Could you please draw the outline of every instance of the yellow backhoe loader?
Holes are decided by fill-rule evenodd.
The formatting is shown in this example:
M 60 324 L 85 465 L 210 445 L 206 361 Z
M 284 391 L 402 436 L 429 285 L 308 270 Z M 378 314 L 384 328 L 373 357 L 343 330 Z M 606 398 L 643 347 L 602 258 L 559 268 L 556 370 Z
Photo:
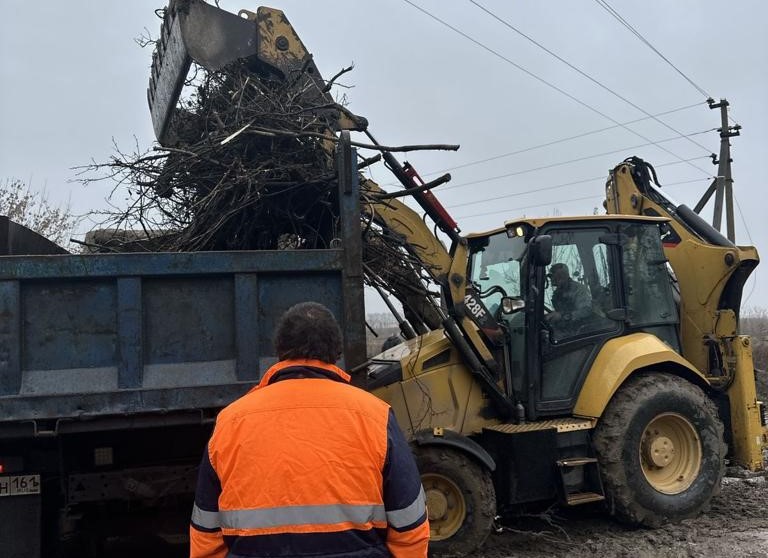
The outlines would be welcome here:
M 516 220 L 486 233 L 468 235 L 456 242 L 435 280 L 442 281 L 447 316 L 444 329 L 411 339 L 374 358 L 368 369 L 368 388 L 392 405 L 414 445 L 424 480 L 436 554 L 468 554 L 487 537 L 495 515 L 513 514 L 522 504 L 555 499 L 569 506 L 604 500 L 610 512 L 629 524 L 653 526 L 698 515 L 718 491 L 726 460 L 752 470 L 763 470 L 768 431 L 764 404 L 757 401 L 749 336 L 738 335 L 738 313 L 743 283 L 759 261 L 755 248 L 735 246 L 685 206 L 673 206 L 651 182 L 648 163 L 633 158 L 614 168 L 606 186 L 609 215 Z M 557 274 L 565 268 L 579 300 L 564 308 Z
M 464 236 L 410 166 L 401 166 L 391 154 L 385 154 L 385 163 L 451 242 L 447 250 L 420 215 L 367 179 L 361 182 L 368 222 L 401 238 L 403 248 L 442 293 L 438 301 L 421 285 L 410 290 L 392 283 L 389 290 L 406 308 L 405 341 L 358 367 L 367 388 L 391 405 L 414 448 L 428 500 L 433 556 L 469 556 L 487 537 L 497 516 L 511 514 L 527 504 L 556 500 L 567 506 L 604 501 L 608 512 L 631 524 L 653 526 L 698 515 L 718 492 L 726 461 L 754 470 L 762 469 L 768 434 L 765 406 L 757 400 L 749 337 L 738 334 L 742 287 L 759 260 L 755 247 L 735 245 L 685 206 L 673 204 L 655 184 L 651 165 L 633 157 L 611 171 L 606 187 L 606 215 L 510 220 L 492 231 Z M 150 83 L 149 99 L 158 139 L 163 143 L 175 142 L 173 120 L 184 116 L 175 106 L 191 60 L 212 70 L 238 60 L 251 66 L 257 79 L 261 74 L 303 80 L 326 96 L 325 83 L 282 11 L 265 8 L 235 16 L 197 0 L 174 1 L 169 5 Z M 339 108 L 339 129 L 366 130 L 366 122 Z

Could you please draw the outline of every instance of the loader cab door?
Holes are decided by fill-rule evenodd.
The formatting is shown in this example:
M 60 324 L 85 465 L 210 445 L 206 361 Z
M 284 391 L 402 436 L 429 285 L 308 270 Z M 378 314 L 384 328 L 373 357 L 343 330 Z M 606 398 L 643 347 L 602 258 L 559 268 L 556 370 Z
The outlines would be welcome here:
M 530 352 L 527 365 L 531 373 L 529 389 L 529 407 L 533 404 L 536 416 L 562 415 L 572 409 L 590 366 L 606 341 L 624 332 L 624 317 L 617 317 L 615 309 L 622 306 L 619 247 L 613 242 L 612 229 L 608 227 L 564 223 L 560 227 L 541 232 L 552 236 L 552 260 L 549 266 L 531 269 L 530 282 L 536 295 L 536 307 L 531 316 L 536 323 L 529 328 L 529 348 Z
M 529 327 L 528 311 L 520 311 L 510 314 L 504 314 L 501 310 L 502 297 L 515 298 L 527 302 L 528 288 L 528 275 L 525 257 L 527 248 L 526 240 L 523 236 L 512 238 L 503 231 L 489 236 L 469 238 L 470 255 L 468 274 L 470 287 L 479 299 L 499 323 L 504 326 L 505 336 L 504 349 L 500 359 L 503 363 L 508 393 L 524 394 L 525 372 L 527 359 L 528 325 Z

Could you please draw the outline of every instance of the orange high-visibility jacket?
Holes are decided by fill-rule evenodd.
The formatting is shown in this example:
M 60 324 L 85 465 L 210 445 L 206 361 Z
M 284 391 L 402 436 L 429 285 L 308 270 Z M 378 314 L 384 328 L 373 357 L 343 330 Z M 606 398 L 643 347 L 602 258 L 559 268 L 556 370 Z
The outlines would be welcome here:
M 221 411 L 201 464 L 190 530 L 191 558 L 303 556 L 343 558 L 426 558 L 429 535 L 424 493 L 413 457 L 388 405 L 374 396 L 348 384 L 350 377 L 338 367 L 315 360 L 281 361 L 269 369 L 257 387 Z

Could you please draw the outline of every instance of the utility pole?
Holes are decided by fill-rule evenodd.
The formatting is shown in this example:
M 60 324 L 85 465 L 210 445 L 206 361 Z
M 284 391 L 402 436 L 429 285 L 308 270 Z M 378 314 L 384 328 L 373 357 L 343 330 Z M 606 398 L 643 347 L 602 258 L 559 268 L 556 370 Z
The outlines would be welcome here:
M 695 213 L 699 213 L 715 193 L 715 203 L 712 226 L 720 232 L 722 223 L 723 204 L 725 200 L 727 235 L 728 239 L 735 244 L 735 225 L 733 205 L 733 182 L 731 166 L 732 160 L 730 153 L 730 142 L 729 138 L 740 135 L 741 125 L 728 126 L 728 108 L 729 104 L 726 99 L 721 99 L 719 103 L 715 103 L 711 97 L 707 101 L 711 109 L 720 109 L 721 117 L 721 126 L 718 130 L 721 139 L 719 157 L 712 153 L 712 163 L 718 165 L 717 175 L 694 209 Z

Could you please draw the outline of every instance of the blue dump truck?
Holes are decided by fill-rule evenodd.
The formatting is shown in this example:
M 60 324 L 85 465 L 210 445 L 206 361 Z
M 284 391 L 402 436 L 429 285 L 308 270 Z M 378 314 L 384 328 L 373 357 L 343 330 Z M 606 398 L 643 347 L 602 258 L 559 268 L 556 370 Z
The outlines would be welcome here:
M 275 360 L 271 339 L 275 323 L 283 311 L 299 301 L 314 300 L 329 306 L 341 324 L 345 339 L 344 364 L 349 369 L 365 360 L 365 337 L 358 182 L 354 151 L 348 147 L 338 150 L 338 213 L 342 224 L 336 249 L 181 253 L 69 254 L 4 218 L 0 223 L 0 338 L 0 555 L 4 558 L 34 558 L 42 556 L 103 554 L 105 542 L 129 536 L 161 536 L 170 541 L 186 532 L 198 465 L 218 410 L 247 391 Z
M 247 391 L 275 359 L 270 342 L 276 318 L 293 303 L 313 299 L 330 307 L 341 323 L 345 340 L 344 367 L 359 374 L 359 383 L 391 405 L 419 464 L 430 514 L 431 557 L 475 556 L 497 517 L 510 519 L 529 507 L 555 501 L 564 507 L 603 502 L 608 512 L 627 524 L 652 527 L 697 516 L 718 492 L 726 461 L 753 471 L 765 470 L 763 451 L 768 449 L 768 412 L 757 399 L 750 339 L 738 332 L 742 287 L 760 260 L 756 249 L 724 237 L 687 206 L 673 203 L 660 188 L 653 166 L 634 156 L 613 168 L 606 182 L 606 215 L 516 219 L 485 232 L 464 235 L 430 191 L 451 175 L 424 183 L 410 164 L 400 165 L 387 147 L 378 145 L 361 118 L 334 103 L 310 55 L 281 11 L 269 8 L 230 14 L 200 0 L 172 0 L 167 7 L 153 60 L 148 99 L 160 150 L 168 153 L 162 165 L 143 167 L 136 176 L 159 197 L 174 195 L 174 187 L 208 195 L 203 176 L 239 195 L 264 182 L 263 173 L 274 169 L 271 185 L 303 203 L 298 213 L 274 196 L 266 218 L 238 217 L 238 224 L 275 224 L 275 239 L 294 236 L 292 246 L 308 246 L 301 227 L 307 224 L 327 248 L 259 251 L 69 255 L 13 225 L 0 225 L 0 319 L 0 557 L 147 555 L 147 547 L 163 553 L 161 541 L 184 541 L 198 464 L 218 409 Z M 402 303 L 401 331 L 404 342 L 365 362 L 363 278 Z M 386 164 L 405 190 L 388 192 L 358 174 L 348 130 L 365 133 Z M 179 101 L 192 61 L 216 75 L 220 86 L 197 98 L 217 100 L 197 111 Z M 560 309 L 553 273 L 564 266 L 578 279 L 584 306 Z M 314 203 L 305 187 L 332 177 L 324 203 Z M 143 552 L 117 542 L 154 537 Z M 272 156 L 280 145 L 292 167 L 275 163 Z M 246 169 L 249 179 L 232 184 L 232 169 Z M 406 195 L 420 205 L 424 216 L 398 199 Z M 295 104 L 273 103 L 264 92 L 292 99 Z M 216 205 L 215 216 L 233 213 L 229 202 Z M 306 164 L 321 174 L 297 180 Z M 323 220 L 310 220 L 311 206 L 321 206 Z M 313 157 L 293 159 L 303 145 Z M 253 155 L 267 155 L 266 165 L 254 165 Z M 729 161 L 724 134 L 720 160 Z M 288 228 L 275 216 L 288 214 Z M 361 169 L 378 159 L 362 159 Z M 448 250 L 437 235 L 451 240 Z

